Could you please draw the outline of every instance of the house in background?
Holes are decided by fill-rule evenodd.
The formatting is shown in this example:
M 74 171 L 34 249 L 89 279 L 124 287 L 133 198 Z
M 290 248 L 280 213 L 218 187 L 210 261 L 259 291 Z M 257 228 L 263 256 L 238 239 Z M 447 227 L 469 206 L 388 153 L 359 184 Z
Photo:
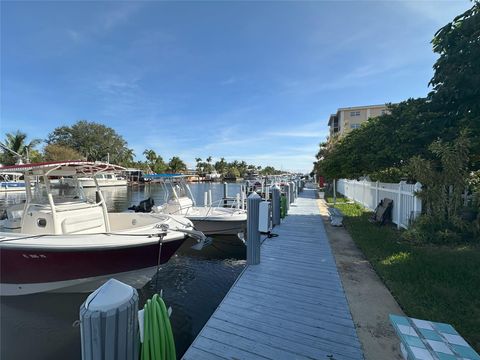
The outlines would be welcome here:
M 382 115 L 388 112 L 387 105 L 369 105 L 367 106 L 349 107 L 339 108 L 335 114 L 330 115 L 328 124 L 330 131 L 330 138 L 336 135 L 343 136 L 352 130 L 360 127 L 362 123 L 368 120 L 368 119 Z

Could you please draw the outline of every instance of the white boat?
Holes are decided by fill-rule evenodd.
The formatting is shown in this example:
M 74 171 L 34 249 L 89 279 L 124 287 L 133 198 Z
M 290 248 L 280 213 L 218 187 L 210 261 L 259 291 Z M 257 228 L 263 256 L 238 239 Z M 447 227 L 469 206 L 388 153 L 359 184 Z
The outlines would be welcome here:
M 100 187 L 126 186 L 128 185 L 127 179 L 116 174 L 111 172 L 104 172 L 93 175 L 95 177 L 89 177 L 85 176 L 75 179 L 71 178 L 67 178 L 61 179 L 60 183 L 71 187 L 75 187 L 77 181 L 84 188 L 94 188 L 98 185 Z
M 48 291 L 61 292 L 91 291 L 112 277 L 138 288 L 144 286 L 163 263 L 167 262 L 188 236 L 196 238 L 201 245 L 206 236 L 193 229 L 193 224 L 186 217 L 165 214 L 123 213 L 108 213 L 101 189 L 97 186 L 95 199 L 86 198 L 78 182 L 70 195 L 57 196 L 51 189 L 49 180 L 51 176 L 70 176 L 75 180 L 79 174 L 94 174 L 105 171 L 119 171 L 120 167 L 114 165 L 94 162 L 74 161 L 10 166 L 8 170 L 24 173 L 26 186 L 26 203 L 13 205 L 7 208 L 1 221 L 0 236 L 0 296 L 29 294 Z M 29 185 L 33 177 L 39 178 L 33 190 Z
M 0 192 L 25 192 L 25 182 L 21 173 L 12 172 L 8 172 L 0 171 Z M 6 169 L 3 166 L 2 169 Z
M 242 239 L 246 233 L 247 215 L 246 210 L 240 208 L 240 203 L 235 204 L 231 207 L 223 207 L 220 201 L 218 204 L 211 204 L 203 206 L 197 206 L 192 192 L 183 175 L 175 175 L 163 174 L 161 175 L 146 175 L 146 177 L 152 177 L 164 186 L 165 202 L 160 206 L 152 208 L 155 212 L 173 215 L 181 215 L 192 221 L 196 229 L 203 232 L 206 235 L 237 235 Z

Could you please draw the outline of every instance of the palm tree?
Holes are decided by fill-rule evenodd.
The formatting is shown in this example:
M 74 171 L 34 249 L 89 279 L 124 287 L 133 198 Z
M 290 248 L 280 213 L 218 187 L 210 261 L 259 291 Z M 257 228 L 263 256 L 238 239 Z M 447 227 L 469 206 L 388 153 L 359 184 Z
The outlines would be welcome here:
M 177 156 L 173 156 L 170 160 L 168 164 L 168 166 L 169 170 L 173 173 L 179 173 L 187 170 L 187 167 L 185 163 Z
M 27 134 L 21 131 L 17 131 L 14 133 L 7 133 L 3 146 L 4 145 L 6 149 L 3 149 L 2 160 L 6 165 L 11 165 L 18 161 L 25 160 L 29 163 L 29 154 L 35 147 L 41 143 L 41 139 L 34 139 L 27 143 L 26 144 Z M 17 153 L 20 157 L 20 158 L 12 153 L 12 152 Z

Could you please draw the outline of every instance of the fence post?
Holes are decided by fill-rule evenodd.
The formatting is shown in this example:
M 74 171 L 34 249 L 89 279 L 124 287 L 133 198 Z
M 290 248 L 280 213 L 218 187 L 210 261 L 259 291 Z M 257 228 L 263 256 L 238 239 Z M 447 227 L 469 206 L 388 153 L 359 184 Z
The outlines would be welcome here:
M 280 225 L 280 196 L 281 196 L 280 192 L 280 188 L 276 185 L 275 184 L 272 188 L 272 220 L 273 226 Z
M 397 203 L 398 207 L 396 213 L 397 211 L 397 229 L 400 229 L 401 219 L 401 200 L 402 196 L 401 191 L 402 193 L 402 187 L 403 181 L 400 181 L 399 184 L 397 200 Z
M 362 194 L 362 203 L 365 208 L 367 208 L 365 198 L 365 184 L 366 180 L 364 178 L 362 182 L 363 183 Z
M 420 213 L 422 209 L 421 210 L 422 206 L 421 200 L 417 195 L 417 193 L 421 191 L 422 187 L 421 183 L 417 182 L 414 186 L 414 192 L 412 195 L 414 200 L 413 202 L 414 220 L 417 216 L 419 212 Z
M 255 265 L 260 263 L 260 244 L 259 219 L 259 205 L 262 199 L 255 191 L 247 198 L 247 265 Z
M 336 179 L 333 179 L 333 200 L 335 206 L 336 203 Z

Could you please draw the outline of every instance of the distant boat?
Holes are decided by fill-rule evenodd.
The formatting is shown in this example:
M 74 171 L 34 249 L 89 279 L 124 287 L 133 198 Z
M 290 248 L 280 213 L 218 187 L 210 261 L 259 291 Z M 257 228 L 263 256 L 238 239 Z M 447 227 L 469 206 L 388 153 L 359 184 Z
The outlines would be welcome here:
M 129 183 L 124 177 L 118 176 L 114 173 L 107 172 L 109 173 L 99 173 L 91 177 L 80 177 L 77 179 L 69 178 L 65 178 L 60 182 L 71 187 L 75 187 L 78 179 L 78 184 L 85 188 L 95 188 L 96 186 L 95 179 L 97 182 L 99 187 L 125 186 Z
M 222 176 L 214 170 L 214 171 L 205 175 L 205 181 L 218 181 L 220 180 Z
M 0 192 L 25 192 L 25 182 L 21 173 L 9 172 L 5 172 L 1 171 L 0 174 Z
M 111 164 L 80 161 L 70 161 L 10 166 L 8 170 L 24 174 L 25 179 L 26 203 L 10 205 L 3 214 L 0 223 L 0 295 L 7 296 L 28 294 L 51 291 L 56 292 L 76 292 L 91 291 L 112 277 L 138 288 L 143 287 L 158 270 L 159 265 L 167 262 L 188 236 L 195 237 L 201 244 L 205 239 L 205 235 L 193 229 L 193 225 L 186 217 L 164 214 L 109 213 L 101 190 L 97 187 L 95 199 L 87 199 L 80 186 L 76 186 L 70 194 L 57 195 L 51 190 L 50 177 L 71 177 L 76 180 L 78 174 L 96 174 L 107 171 L 116 172 L 123 168 Z M 38 180 L 33 190 L 29 185 L 36 176 Z
M 238 235 L 241 239 L 246 232 L 247 220 L 247 211 L 238 207 L 223 207 L 223 203 L 213 204 L 202 206 L 197 206 L 193 195 L 189 186 L 185 180 L 186 176 L 182 175 L 168 174 L 160 174 L 156 175 L 146 175 L 146 178 L 151 178 L 155 181 L 159 182 L 164 186 L 165 202 L 160 206 L 156 207 L 156 212 L 174 215 L 181 215 L 192 221 L 196 229 L 202 232 L 206 235 Z

